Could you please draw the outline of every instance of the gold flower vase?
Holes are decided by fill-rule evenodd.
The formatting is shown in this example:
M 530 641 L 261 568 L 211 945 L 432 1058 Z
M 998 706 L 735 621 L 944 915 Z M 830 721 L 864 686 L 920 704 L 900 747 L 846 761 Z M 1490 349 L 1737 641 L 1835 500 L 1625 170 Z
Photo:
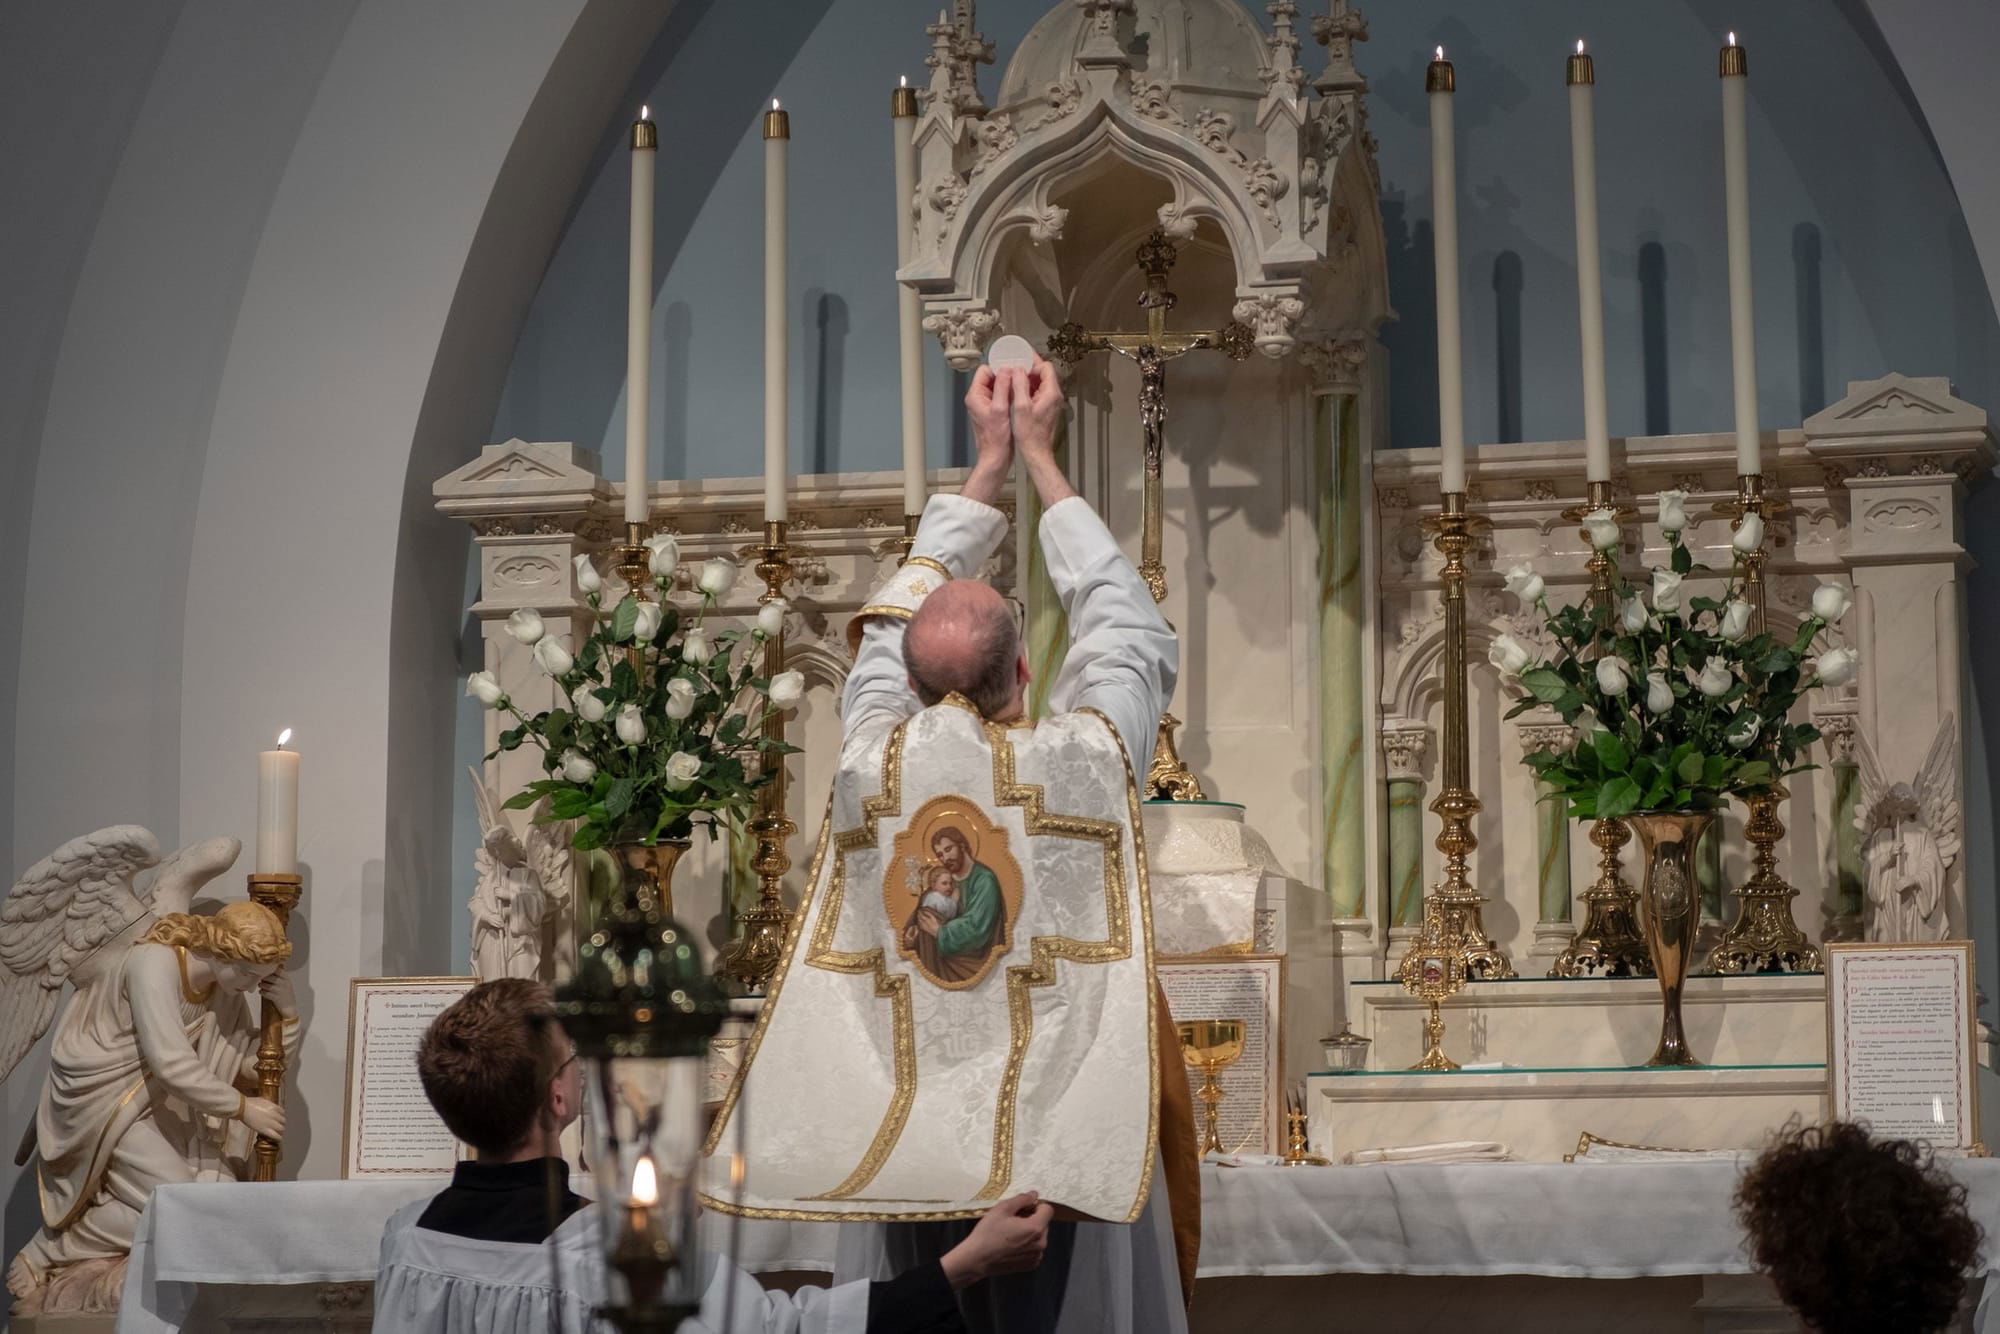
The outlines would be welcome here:
M 1644 878 L 1641 890 L 1641 925 L 1663 1000 L 1662 1032 L 1648 1067 L 1691 1066 L 1702 1064 L 1690 1053 L 1682 1025 L 1682 994 L 1700 922 L 1701 894 L 1695 859 L 1698 845 L 1716 815 L 1707 811 L 1636 812 L 1623 817 L 1641 842 L 1644 858 Z
M 615 845 L 610 851 L 620 876 L 616 888 L 621 888 L 627 900 L 636 904 L 642 912 L 657 912 L 662 918 L 674 917 L 674 906 L 672 878 L 679 861 L 692 845 L 689 839 L 662 840 L 653 845 L 635 843 Z

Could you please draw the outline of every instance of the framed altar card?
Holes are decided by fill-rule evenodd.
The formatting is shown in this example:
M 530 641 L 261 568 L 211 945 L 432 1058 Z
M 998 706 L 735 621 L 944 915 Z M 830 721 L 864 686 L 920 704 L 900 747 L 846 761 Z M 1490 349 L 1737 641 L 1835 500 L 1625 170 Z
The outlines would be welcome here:
M 1242 955 L 1156 962 L 1156 973 L 1174 1022 L 1238 1019 L 1245 1026 L 1241 1053 L 1218 1072 L 1223 1098 L 1218 1110 L 1218 1135 L 1227 1153 L 1273 1154 L 1282 1152 L 1282 1000 L 1285 980 L 1283 956 Z M 1202 1069 L 1190 1067 L 1177 1049 L 1161 1056 L 1182 1065 L 1193 1095 L 1205 1080 Z M 1205 1112 L 1198 1093 L 1193 1101 L 1198 1135 L 1201 1131 Z
M 478 983 L 473 977 L 405 977 L 401 978 L 354 978 L 350 984 L 342 1178 L 371 1178 L 450 1175 L 461 1155 L 459 1143 L 432 1109 L 417 1073 L 416 1054 L 421 1038 L 433 1019 Z
M 1939 1149 L 1978 1149 L 1977 1056 L 1972 942 L 1948 941 L 1932 943 L 1823 945 L 1827 980 L 1829 1107 L 1833 1119 L 1867 1122 L 1877 1137 L 1927 1141 Z

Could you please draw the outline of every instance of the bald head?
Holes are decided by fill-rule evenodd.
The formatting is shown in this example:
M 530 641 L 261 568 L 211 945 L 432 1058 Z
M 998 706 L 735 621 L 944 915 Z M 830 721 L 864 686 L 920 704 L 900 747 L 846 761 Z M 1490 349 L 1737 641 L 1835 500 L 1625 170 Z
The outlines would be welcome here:
M 1018 632 L 1005 600 L 988 585 L 972 580 L 952 580 L 928 596 L 911 621 L 904 637 L 904 661 L 912 686 L 927 707 L 955 692 L 966 696 L 988 719 L 1005 720 L 1019 712 L 1019 688 L 1023 680 Z

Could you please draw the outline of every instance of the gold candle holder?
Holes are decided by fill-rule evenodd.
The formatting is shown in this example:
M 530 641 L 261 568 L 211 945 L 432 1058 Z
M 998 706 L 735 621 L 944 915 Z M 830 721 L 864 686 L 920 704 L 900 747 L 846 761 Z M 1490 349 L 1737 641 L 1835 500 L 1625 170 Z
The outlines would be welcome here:
M 1475 532 L 1488 527 L 1487 520 L 1468 514 L 1464 492 L 1444 493 L 1440 514 L 1424 523 L 1445 561 L 1441 576 L 1445 621 L 1444 661 L 1441 668 L 1444 698 L 1440 793 L 1430 807 L 1443 823 L 1434 845 L 1444 856 L 1441 881 L 1427 897 L 1442 905 L 1449 933 L 1462 938 L 1466 972 L 1473 978 L 1501 979 L 1515 977 L 1515 968 L 1494 940 L 1485 934 L 1482 918 L 1483 897 L 1471 883 L 1467 859 L 1478 843 L 1471 824 L 1482 806 L 1470 787 L 1469 734 L 1466 647 L 1466 555 Z
M 1739 910 L 1707 959 L 1705 972 L 1734 975 L 1764 972 L 1822 972 L 1823 956 L 1796 924 L 1791 906 L 1798 893 L 1778 871 L 1777 846 L 1787 830 L 1777 812 L 1788 791 L 1776 782 L 1759 794 L 1741 797 L 1748 813 L 1744 835 L 1752 848 L 1752 875 L 1734 894 Z M 1717 505 L 1714 512 L 1732 517 L 1732 531 L 1739 529 L 1746 515 L 1754 514 L 1766 522 L 1786 509 L 1784 502 L 1765 494 L 1763 474 L 1739 474 L 1737 497 Z M 1767 626 L 1764 568 L 1769 556 L 1763 542 L 1743 556 L 1745 597 L 1752 605 L 1752 635 L 1764 633 Z
M 760 882 L 758 902 L 742 915 L 740 933 L 724 953 L 719 971 L 757 992 L 765 986 L 781 961 L 793 914 L 783 903 L 782 878 L 792 865 L 786 846 L 797 828 L 786 814 L 787 773 L 784 755 L 766 756 L 772 778 L 759 792 L 758 810 L 747 825 L 756 845 L 751 862 Z M 763 545 L 752 549 L 756 557 L 755 570 L 767 587 L 759 603 L 779 601 L 792 572 L 787 520 L 766 520 Z M 783 626 L 765 640 L 763 672 L 769 680 L 784 670 L 786 636 Z M 765 738 L 779 743 L 785 740 L 786 722 L 783 711 L 773 711 L 765 724 Z
M 1548 969 L 1551 977 L 1572 978 L 1599 975 L 1610 977 L 1652 975 L 1651 958 L 1638 925 L 1638 892 L 1622 878 L 1621 852 L 1632 836 L 1623 820 L 1614 818 L 1594 820 L 1588 838 L 1599 851 L 1599 877 L 1582 896 L 1586 918 L 1569 945 Z M 1615 557 L 1591 544 L 1586 530 L 1584 538 L 1592 553 L 1586 565 L 1591 577 L 1591 599 L 1607 614 L 1612 614 L 1612 573 L 1616 567 Z M 1597 510 L 1612 510 L 1622 522 L 1637 517 L 1637 510 L 1614 504 L 1610 481 L 1590 481 L 1584 505 L 1564 510 L 1561 517 L 1578 523 Z
M 611 548 L 612 564 L 632 596 L 645 600 L 651 583 L 650 552 L 644 543 L 648 535 L 647 524 L 635 522 L 627 522 L 625 542 Z
M 282 1105 L 284 1080 L 287 1064 L 284 1040 L 284 1018 L 271 999 L 263 999 L 260 1016 L 260 1041 L 254 1064 L 259 1097 Z M 302 878 L 299 874 L 252 873 L 247 878 L 249 899 L 271 910 L 288 930 L 290 915 L 302 895 Z M 253 1181 L 276 1181 L 282 1144 L 259 1134 L 254 1145 L 252 1171 Z
M 895 541 L 900 554 L 898 561 L 899 566 L 906 563 L 913 550 L 914 542 L 921 520 L 921 514 L 905 514 L 903 535 Z
M 1330 1160 L 1311 1151 L 1307 1129 L 1308 1118 L 1304 1090 L 1287 1091 L 1286 1099 L 1287 1147 L 1280 1164 L 1288 1167 L 1309 1166 L 1330 1166 Z

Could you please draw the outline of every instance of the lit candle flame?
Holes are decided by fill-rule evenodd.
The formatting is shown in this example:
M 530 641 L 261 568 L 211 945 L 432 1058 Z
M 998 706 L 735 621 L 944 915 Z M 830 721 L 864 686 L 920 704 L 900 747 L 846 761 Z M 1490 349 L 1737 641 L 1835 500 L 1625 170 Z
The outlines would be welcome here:
M 642 106 L 640 120 L 645 121 L 650 120 L 650 111 L 649 104 Z
M 1440 61 L 1444 60 L 1444 48 L 1440 45 L 1435 48 L 1435 60 Z
M 287 727 L 282 730 L 277 738 L 277 748 L 283 749 L 293 734 L 293 729 Z
M 1734 47 L 1738 44 L 1735 32 L 1732 29 L 1728 34 L 1727 41 L 1727 45 Z
M 899 76 L 899 87 L 908 87 L 907 75 L 903 76 Z
M 772 100 L 771 109 L 775 111 L 780 109 L 780 104 L 779 100 L 775 96 Z
M 631 1187 L 631 1200 L 634 1205 L 651 1206 L 657 1204 L 659 1199 L 656 1170 L 650 1154 L 639 1157 L 634 1169 Z
M 1579 38 L 1576 43 L 1576 54 L 1580 55 L 1584 54 L 1585 48 L 1584 40 Z

